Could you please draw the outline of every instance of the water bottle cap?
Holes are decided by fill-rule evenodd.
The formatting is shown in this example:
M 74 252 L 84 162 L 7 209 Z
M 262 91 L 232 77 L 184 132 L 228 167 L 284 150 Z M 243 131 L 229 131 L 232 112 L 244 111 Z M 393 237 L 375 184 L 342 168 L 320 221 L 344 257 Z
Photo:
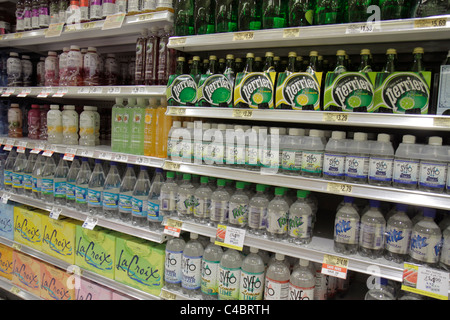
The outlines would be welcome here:
M 140 168 L 140 170 L 147 170 L 148 169 L 147 166 L 141 165 Z
M 432 208 L 428 208 L 428 207 L 423 209 L 423 213 L 424 217 L 430 217 L 434 219 L 436 214 L 436 209 Z
M 129 163 L 127 164 L 127 168 L 133 168 L 133 164 Z
M 163 171 L 163 169 L 161 168 L 156 168 L 155 172 L 156 170 L 156 173 L 162 173 Z
M 380 201 L 376 200 L 370 200 L 369 202 L 371 207 L 379 207 L 380 205 Z
M 50 105 L 50 109 L 53 110 L 59 110 L 59 105 Z
M 276 187 L 275 190 L 275 195 L 284 195 L 284 188 L 280 187 Z
M 367 139 L 367 133 L 361 132 L 356 132 L 354 135 L 354 140 L 357 141 L 366 141 Z
M 380 142 L 390 142 L 390 136 L 387 134 L 386 134 L 380 133 L 382 134 L 378 134 L 377 140 Z
M 259 249 L 258 248 L 250 247 L 250 253 L 258 253 Z
M 297 190 L 297 197 L 300 198 L 306 198 L 308 194 L 308 192 L 304 190 Z
M 173 173 L 175 172 L 169 171 L 166 173 L 166 177 L 169 178 L 174 178 L 175 174 Z
M 111 161 L 110 164 L 112 166 L 117 165 L 117 162 L 113 161 Z
M 65 105 L 64 108 L 64 110 L 75 110 L 75 106 L 73 105 Z
M 344 199 L 344 203 L 352 203 L 354 202 L 354 198 L 353 197 L 345 196 Z
M 333 131 L 331 137 L 333 139 L 340 140 L 345 139 L 346 135 L 346 132 L 342 131 Z
M 225 186 L 226 185 L 226 181 L 223 179 L 218 179 L 217 181 L 217 185 L 220 186 Z
M 172 125 L 172 127 L 179 128 L 181 127 L 181 121 L 174 121 Z
M 275 253 L 275 259 L 279 261 L 285 260 L 284 259 L 285 256 L 284 255 L 279 253 Z
M 198 234 L 196 233 L 190 233 L 190 239 L 198 239 Z
M 101 164 L 102 163 L 101 159 L 95 159 L 95 163 L 97 164 Z
M 441 137 L 433 136 L 429 138 L 429 145 L 439 146 L 443 145 L 442 144 L 443 139 Z
M 82 161 L 87 162 L 88 160 L 88 158 L 86 157 L 82 157 Z
M 191 174 L 185 174 L 187 173 L 183 174 L 183 180 L 191 180 Z
M 62 152 L 60 155 L 60 158 L 64 158 L 64 154 Z
M 299 128 L 290 128 L 289 131 L 289 135 L 294 136 L 304 136 L 305 134 L 305 129 Z
M 301 266 L 305 266 L 306 268 L 309 264 L 309 261 L 305 259 L 299 259 L 299 265 Z
M 397 211 L 406 212 L 408 207 L 408 205 L 404 204 L 398 203 L 396 206 Z
M 416 141 L 416 137 L 412 135 L 404 135 L 402 141 L 402 143 L 410 144 L 414 144 Z
M 309 136 L 312 137 L 321 137 L 321 135 L 320 130 L 315 129 L 311 129 L 309 133 Z
M 203 175 L 200 179 L 200 182 L 203 183 L 208 183 L 209 181 L 208 177 L 204 176 Z
M 245 187 L 245 183 L 240 181 L 236 182 L 236 188 L 239 189 L 244 189 Z
M 260 192 L 264 192 L 265 188 L 266 187 L 262 184 L 257 184 L 256 187 L 256 191 Z
M 17 57 L 20 55 L 16 52 L 10 52 L 10 57 Z

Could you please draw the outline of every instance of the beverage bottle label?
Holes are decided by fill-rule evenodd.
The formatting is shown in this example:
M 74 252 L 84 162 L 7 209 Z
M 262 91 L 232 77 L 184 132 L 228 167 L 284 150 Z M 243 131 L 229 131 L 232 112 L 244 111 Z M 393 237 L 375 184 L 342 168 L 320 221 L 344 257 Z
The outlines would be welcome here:
M 341 243 L 352 244 L 357 244 L 359 240 L 359 231 L 360 227 L 359 223 L 359 219 L 351 219 L 336 218 L 335 220 L 334 241 Z
M 179 284 L 181 283 L 182 275 L 181 269 L 182 257 L 183 251 L 176 251 L 166 250 L 165 269 L 165 282 L 173 284 Z
M 418 180 L 419 165 L 419 161 L 415 160 L 399 160 L 394 160 L 393 176 L 393 180 L 395 183 L 408 184 L 417 184 Z
M 301 170 L 304 172 L 313 173 L 317 174 L 322 172 L 324 155 L 323 152 L 307 151 L 303 151 L 302 154 L 302 159 Z
M 86 202 L 87 192 L 87 188 L 83 188 L 83 187 L 76 186 L 75 189 L 76 203 L 83 204 L 87 203 Z
M 201 279 L 201 274 L 202 256 L 188 256 L 183 253 L 182 259 L 182 263 L 181 267 L 182 271 L 182 287 L 189 290 L 193 290 L 200 289 Z
M 241 270 L 239 297 L 240 300 L 262 300 L 263 296 L 264 286 L 264 271 L 259 273 L 254 273 Z
M 384 248 L 384 240 L 385 226 L 381 224 L 370 224 L 362 222 L 361 221 L 360 241 L 360 245 L 365 248 L 369 249 L 378 250 Z
M 345 155 L 329 153 L 325 153 L 324 156 L 324 161 L 323 174 L 326 176 L 343 177 L 345 174 L 345 162 L 346 158 Z
M 352 156 L 352 155 L 346 157 L 346 166 L 345 173 L 346 171 L 346 176 L 354 178 L 367 178 L 368 174 L 369 164 L 369 157 L 367 156 Z
M 147 219 L 153 221 L 162 221 L 163 219 L 162 215 L 160 215 L 159 211 L 159 207 L 160 207 L 158 203 L 155 203 L 151 201 L 148 201 L 147 204 Z
M 102 205 L 102 192 L 97 190 L 89 189 L 88 188 L 87 198 L 87 202 L 89 206 L 96 207 L 101 207 Z
M 300 287 L 290 283 L 289 286 L 289 300 L 314 300 L 314 291 L 315 287 Z
M 248 216 L 248 205 L 246 205 L 230 202 L 229 205 L 229 222 L 233 224 L 241 226 L 245 226 L 247 224 Z
M 441 244 L 441 237 L 436 235 L 426 235 L 413 231 L 411 237 L 409 254 L 413 258 L 420 261 L 430 263 L 434 263 L 438 262 Z
M 66 190 L 67 190 L 66 186 L 66 182 L 62 182 L 60 181 L 58 182 L 54 182 L 54 194 L 55 198 L 65 198 L 66 196 Z
M 240 268 L 227 268 L 219 265 L 219 300 L 239 300 L 240 275 Z
M 42 179 L 42 183 L 41 190 L 42 194 L 47 195 L 52 195 L 53 193 L 53 179 Z
M 391 158 L 385 158 L 371 157 L 369 163 L 369 178 L 373 180 L 389 182 L 392 181 L 393 169 L 393 159 Z
M 385 248 L 390 252 L 398 254 L 406 254 L 408 253 L 410 238 L 412 232 L 410 229 L 400 228 L 388 225 L 386 231 L 386 243 Z
M 270 278 L 266 276 L 265 281 L 264 299 L 267 300 L 287 300 L 289 296 L 289 280 L 280 281 L 271 279 Z
M 427 187 L 436 188 L 444 188 L 446 182 L 445 180 L 447 176 L 447 165 L 438 163 L 426 162 L 420 162 L 419 185 Z
M 117 209 L 118 207 L 119 194 L 115 193 L 108 192 L 104 191 L 103 194 L 103 207 L 109 209 Z
M 118 201 L 119 210 L 127 212 L 131 212 L 132 208 L 132 197 L 128 195 L 120 194 L 119 197 L 119 203 Z
M 211 261 L 204 259 L 202 261 L 201 290 L 205 294 L 212 296 L 218 296 L 218 283 L 219 277 L 218 279 L 219 265 L 220 261 Z

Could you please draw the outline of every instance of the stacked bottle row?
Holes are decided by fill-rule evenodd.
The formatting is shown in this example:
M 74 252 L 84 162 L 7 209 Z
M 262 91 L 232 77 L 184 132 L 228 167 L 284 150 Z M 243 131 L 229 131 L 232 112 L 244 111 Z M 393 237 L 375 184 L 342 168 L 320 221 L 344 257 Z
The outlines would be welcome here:
M 390 135 L 386 134 L 373 135 L 363 132 L 328 131 L 312 129 L 274 127 L 204 123 L 185 122 L 174 121 L 169 133 L 168 156 L 171 160 L 219 166 L 226 166 L 256 171 L 267 171 L 273 174 L 278 173 L 290 175 L 383 186 L 392 186 L 403 189 L 416 189 L 438 193 L 449 192 L 450 180 L 449 176 L 450 150 L 449 146 L 443 145 L 443 138 L 438 136 L 429 137 L 426 145 L 416 143 L 416 136 L 404 135 L 400 144 L 395 148 Z
M 264 1 L 249 0 L 233 1 L 219 0 L 215 1 L 193 0 L 174 1 L 176 35 L 180 36 L 198 34 L 204 34 L 265 29 L 356 22 L 365 22 L 372 16 L 373 12 L 372 6 L 377 6 L 382 20 L 401 19 L 413 17 L 418 17 L 440 15 L 450 12 L 447 3 L 439 4 L 432 2 L 417 1 L 413 4 L 406 1 L 366 0 L 362 1 L 322 0 L 312 1 L 290 0 Z
M 51 24 L 60 23 L 64 23 L 68 25 L 103 19 L 110 15 L 121 13 L 125 13 L 129 15 L 158 11 L 171 10 L 173 13 L 172 1 L 166 1 L 146 0 L 142 1 L 136 0 L 97 0 L 93 1 L 75 0 L 18 0 L 16 7 L 16 32 L 27 31 L 37 29 L 47 28 Z

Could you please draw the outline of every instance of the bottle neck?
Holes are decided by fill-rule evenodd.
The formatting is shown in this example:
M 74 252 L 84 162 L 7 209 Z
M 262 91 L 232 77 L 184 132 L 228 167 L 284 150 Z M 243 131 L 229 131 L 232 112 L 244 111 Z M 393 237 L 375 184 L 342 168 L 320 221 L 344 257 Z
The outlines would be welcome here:
M 182 62 L 178 62 L 176 68 L 176 74 L 180 75 L 184 73 L 184 63 Z
M 340 73 L 341 72 L 345 72 L 346 70 L 346 65 L 345 56 L 337 56 L 337 60 L 336 67 L 334 72 Z
M 414 57 L 414 61 L 412 69 L 413 72 L 417 72 L 424 71 L 423 63 L 422 58 L 422 54 L 415 54 Z
M 369 63 L 370 58 L 369 55 L 362 55 L 361 57 L 361 61 L 360 70 L 358 71 L 363 71 L 367 72 L 371 71 L 370 61 Z
M 209 66 L 209 70 L 208 68 L 207 74 L 216 74 L 217 72 L 217 65 L 216 60 L 211 60 Z
M 199 69 L 199 65 L 198 61 L 194 61 L 191 67 L 191 69 L 190 74 L 193 75 L 198 75 L 200 73 Z
M 388 55 L 387 57 L 387 61 L 386 66 L 384 70 L 385 72 L 389 72 L 390 73 L 395 72 L 395 55 Z
M 270 72 L 275 71 L 274 62 L 272 57 L 267 57 L 266 60 L 264 67 L 264 72 Z
M 245 68 L 244 72 L 249 73 L 253 72 L 253 66 L 254 60 L 252 58 L 248 58 L 247 61 Z
M 288 65 L 286 71 L 291 72 L 292 72 L 292 73 L 296 71 L 296 67 L 295 66 L 296 62 L 296 58 L 294 57 L 290 57 L 288 63 Z

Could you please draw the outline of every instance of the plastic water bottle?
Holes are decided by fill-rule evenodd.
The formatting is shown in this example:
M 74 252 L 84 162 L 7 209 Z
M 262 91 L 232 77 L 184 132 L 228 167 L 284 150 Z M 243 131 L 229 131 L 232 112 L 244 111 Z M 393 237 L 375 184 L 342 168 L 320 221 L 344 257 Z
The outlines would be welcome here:
M 443 270 L 450 271 L 450 224 L 443 232 L 443 242 L 440 259 L 439 264 L 439 265 Z
M 438 264 L 441 245 L 441 231 L 438 225 L 434 221 L 436 210 L 431 208 L 424 208 L 423 211 L 424 218 L 417 222 L 414 226 L 411 236 L 409 254 L 411 262 L 421 264 L 430 267 L 436 267 Z
M 298 128 L 290 128 L 288 131 L 288 135 L 284 135 L 280 142 L 281 160 L 281 173 L 288 175 L 298 175 L 300 174 L 302 159 L 302 140 L 305 135 L 305 130 Z
M 390 186 L 392 182 L 393 170 L 394 153 L 394 149 L 390 140 L 390 135 L 381 133 L 383 134 L 378 134 L 377 141 L 374 141 L 371 145 L 371 150 L 369 162 L 369 171 L 368 178 L 369 184 L 383 186 Z
M 147 215 L 146 219 L 148 220 L 149 230 L 157 230 L 161 228 L 161 224 L 163 217 L 160 211 L 160 200 L 161 190 L 164 183 L 163 173 L 162 175 L 163 170 L 159 168 L 156 168 L 154 177 L 151 184 L 147 201 Z
M 79 117 L 79 145 L 86 146 L 96 146 L 95 128 L 96 130 L 95 125 L 96 121 L 94 111 L 94 107 L 90 106 L 84 106 L 83 110 Z
M 446 185 L 448 156 L 446 148 L 442 144 L 442 138 L 434 136 L 429 138 L 429 143 L 422 148 L 419 173 L 419 189 L 425 191 L 440 193 L 444 192 L 444 189 Z
M 65 205 L 66 203 L 67 178 L 69 170 L 68 162 L 64 158 L 64 154 L 60 154 L 60 159 L 55 171 L 54 178 L 54 198 L 55 203 L 61 205 Z
M 32 189 L 33 181 L 32 174 L 34 166 L 38 157 L 39 156 L 35 153 L 30 153 L 28 157 L 27 163 L 25 168 L 23 172 L 23 184 L 24 194 L 28 196 L 32 196 Z
M 380 284 L 375 286 L 369 290 L 368 291 L 365 296 L 365 300 L 395 300 L 395 299 L 392 293 L 388 288 L 387 286 L 388 282 L 388 280 L 384 278 L 380 278 Z
M 14 165 L 17 155 L 18 155 L 14 147 L 13 147 L 9 153 L 5 163 L 4 172 L 4 182 L 5 190 L 7 191 L 11 191 L 12 189 L 12 178 L 14 169 Z
M 36 162 L 33 168 L 32 179 L 32 194 L 34 199 L 41 199 L 42 174 L 42 171 L 44 167 L 45 163 L 45 157 L 41 154 L 39 154 L 37 158 Z
M 263 260 L 259 254 L 258 256 L 258 249 L 256 248 L 250 247 L 250 254 L 247 255 L 242 262 L 240 279 L 239 300 L 262 300 L 264 291 L 265 271 L 265 265 Z
M 118 207 L 120 188 L 122 181 L 118 170 L 116 162 L 111 162 L 109 170 L 104 183 L 103 192 L 103 198 L 102 202 L 103 216 L 108 219 L 114 218 L 118 218 Z
M 369 164 L 370 148 L 370 144 L 367 139 L 367 133 L 359 132 L 355 132 L 353 141 L 349 141 L 347 151 L 348 153 L 346 157 L 345 175 L 345 179 L 347 182 L 360 183 L 367 183 L 368 179 Z
M 133 165 L 131 164 L 127 164 L 127 168 L 123 177 L 120 189 L 118 206 L 119 208 L 119 217 L 121 221 L 126 222 L 131 221 L 132 207 L 132 195 L 136 181 L 136 177 Z
M 182 279 L 181 284 L 183 293 L 190 297 L 193 297 L 200 294 L 201 282 L 201 273 L 202 261 L 204 250 L 203 246 L 198 240 L 198 234 L 194 233 L 190 233 L 190 240 L 187 242 L 183 252 L 182 259 L 181 267 L 182 271 Z
M 206 247 L 203 254 L 202 265 L 201 288 L 201 292 L 203 300 L 214 300 L 218 299 L 219 273 L 219 269 L 220 261 L 223 255 L 223 251 L 222 247 L 215 244 L 215 237 L 210 237 L 210 243 Z
M 183 174 L 183 181 L 178 189 L 177 204 L 177 215 L 183 219 L 192 219 L 195 205 L 196 205 L 194 193 L 195 193 L 195 188 L 191 180 L 192 177 L 191 174 Z
M 75 110 L 75 105 L 65 105 L 62 114 L 63 138 L 63 142 L 68 145 L 78 145 L 78 138 L 79 118 L 78 114 Z
M 324 179 L 337 181 L 341 181 L 345 179 L 345 166 L 347 150 L 347 146 L 346 133 L 342 131 L 333 131 L 331 137 L 326 145 L 325 150 L 324 156 L 323 171 L 323 175 Z
M 82 212 L 88 212 L 87 201 L 87 197 L 89 182 L 91 175 L 91 169 L 88 162 L 88 158 L 83 157 L 80 169 L 79 169 L 77 177 L 75 183 L 75 205 L 78 210 Z
M 396 204 L 396 212 L 387 220 L 386 235 L 385 252 L 384 256 L 386 260 L 391 260 L 397 263 L 403 263 L 407 259 L 413 225 L 406 213 L 407 211 L 407 205 L 401 204 Z
M 360 216 L 358 212 L 357 207 L 353 204 L 354 200 L 352 197 L 345 196 L 344 199 L 344 204 L 337 212 L 335 217 L 334 232 L 334 250 L 339 253 L 347 255 L 352 254 L 356 254 L 358 250 L 359 237 L 360 227 Z
M 170 171 L 166 173 L 166 181 L 162 184 L 161 188 L 160 201 L 160 213 L 163 218 L 166 217 L 175 216 L 177 212 L 177 208 L 178 186 L 177 182 L 175 180 L 175 173 Z
M 289 296 L 289 289 L 290 271 L 288 266 L 284 261 L 284 254 L 275 253 L 275 258 L 269 265 L 266 271 L 265 281 L 264 300 L 288 300 Z
M 415 143 L 416 141 L 415 136 L 409 135 L 404 135 L 402 139 L 402 143 L 400 143 L 395 153 L 393 172 L 393 186 L 397 188 L 406 189 L 416 189 L 418 184 L 419 170 L 419 159 L 421 152 L 420 153 L 421 146 Z
M 309 192 L 302 190 L 297 190 L 297 201 L 290 206 L 288 220 L 288 228 L 289 242 L 300 244 L 307 244 L 311 242 L 312 236 L 312 224 L 313 212 L 311 207 L 306 199 Z
M 299 259 L 299 265 L 296 267 L 294 269 L 290 276 L 289 285 L 289 300 L 314 300 L 315 280 L 315 273 L 312 272 L 309 265 L 309 261 L 304 259 Z
M 136 183 L 134 187 L 132 201 L 132 225 L 143 227 L 147 225 L 147 210 L 148 206 L 147 202 L 150 188 L 150 179 L 147 170 L 147 166 L 141 166 L 139 174 L 137 178 Z
M 368 210 L 362 215 L 360 227 L 359 251 L 360 255 L 375 259 L 382 256 L 384 247 L 384 241 L 386 225 L 386 222 L 383 215 L 380 210 L 380 202 L 376 200 L 370 200 L 370 206 Z
M 250 200 L 249 204 L 248 217 L 248 221 L 249 233 L 257 235 L 263 235 L 266 229 L 267 215 L 267 208 L 269 204 L 269 200 L 266 196 L 264 192 L 265 190 L 265 186 L 261 184 L 256 184 L 256 193 Z
M 305 136 L 302 140 L 302 154 L 301 175 L 307 177 L 321 177 L 323 168 L 324 152 L 325 147 L 320 130 L 310 129 L 309 136 Z
M 88 186 L 87 195 L 87 205 L 89 214 L 98 216 L 103 213 L 102 196 L 105 180 L 105 176 L 101 159 L 95 159 L 95 163 L 94 168 L 90 177 Z
M 249 199 L 248 195 L 244 192 L 245 186 L 245 182 L 236 182 L 236 190 L 230 198 L 229 203 L 229 222 L 230 226 L 235 227 L 243 228 L 247 226 L 249 205 Z
M 181 238 L 173 238 L 167 241 L 165 252 L 165 274 L 164 278 L 166 287 L 171 290 L 181 290 L 182 268 L 182 259 L 183 251 L 186 245 L 185 239 Z
M 286 238 L 287 232 L 289 213 L 289 206 L 284 197 L 284 188 L 278 187 L 275 190 L 275 196 L 270 202 L 268 207 L 267 218 L 267 223 L 266 230 L 268 235 L 270 239 L 275 240 L 280 240 Z
M 240 279 L 242 262 L 242 257 L 241 253 L 234 249 L 229 248 L 224 252 L 220 261 L 219 268 L 219 287 L 218 296 L 219 300 L 238 300 L 239 298 Z
M 55 160 L 54 162 L 53 156 L 51 156 L 46 159 L 44 167 L 42 171 L 42 185 L 41 189 L 42 199 L 47 202 L 52 203 L 54 202 L 54 175 L 56 167 Z
M 226 189 L 226 181 L 223 179 L 217 179 L 217 189 L 212 193 L 211 198 L 210 220 L 210 224 L 214 226 L 228 222 L 229 203 L 230 199 L 230 195 Z
M 210 215 L 211 201 L 212 191 L 208 183 L 209 182 L 208 177 L 202 176 L 200 179 L 201 185 L 196 190 L 194 194 L 195 198 L 195 205 L 193 215 L 196 222 L 202 223 L 202 224 L 206 222 Z
M 66 180 L 66 205 L 74 208 L 76 205 L 76 182 L 77 176 L 81 166 L 80 162 L 78 157 L 76 156 L 72 162 L 69 169 Z
M 50 109 L 47 113 L 47 135 L 48 133 L 47 139 L 48 143 L 57 144 L 61 144 L 63 141 L 63 136 L 62 113 L 59 109 L 59 105 L 50 105 Z
M 24 172 L 27 162 L 27 157 L 25 153 L 18 153 L 16 159 L 15 158 L 12 174 L 12 189 L 13 193 L 20 194 L 24 194 L 23 181 L 23 176 Z

